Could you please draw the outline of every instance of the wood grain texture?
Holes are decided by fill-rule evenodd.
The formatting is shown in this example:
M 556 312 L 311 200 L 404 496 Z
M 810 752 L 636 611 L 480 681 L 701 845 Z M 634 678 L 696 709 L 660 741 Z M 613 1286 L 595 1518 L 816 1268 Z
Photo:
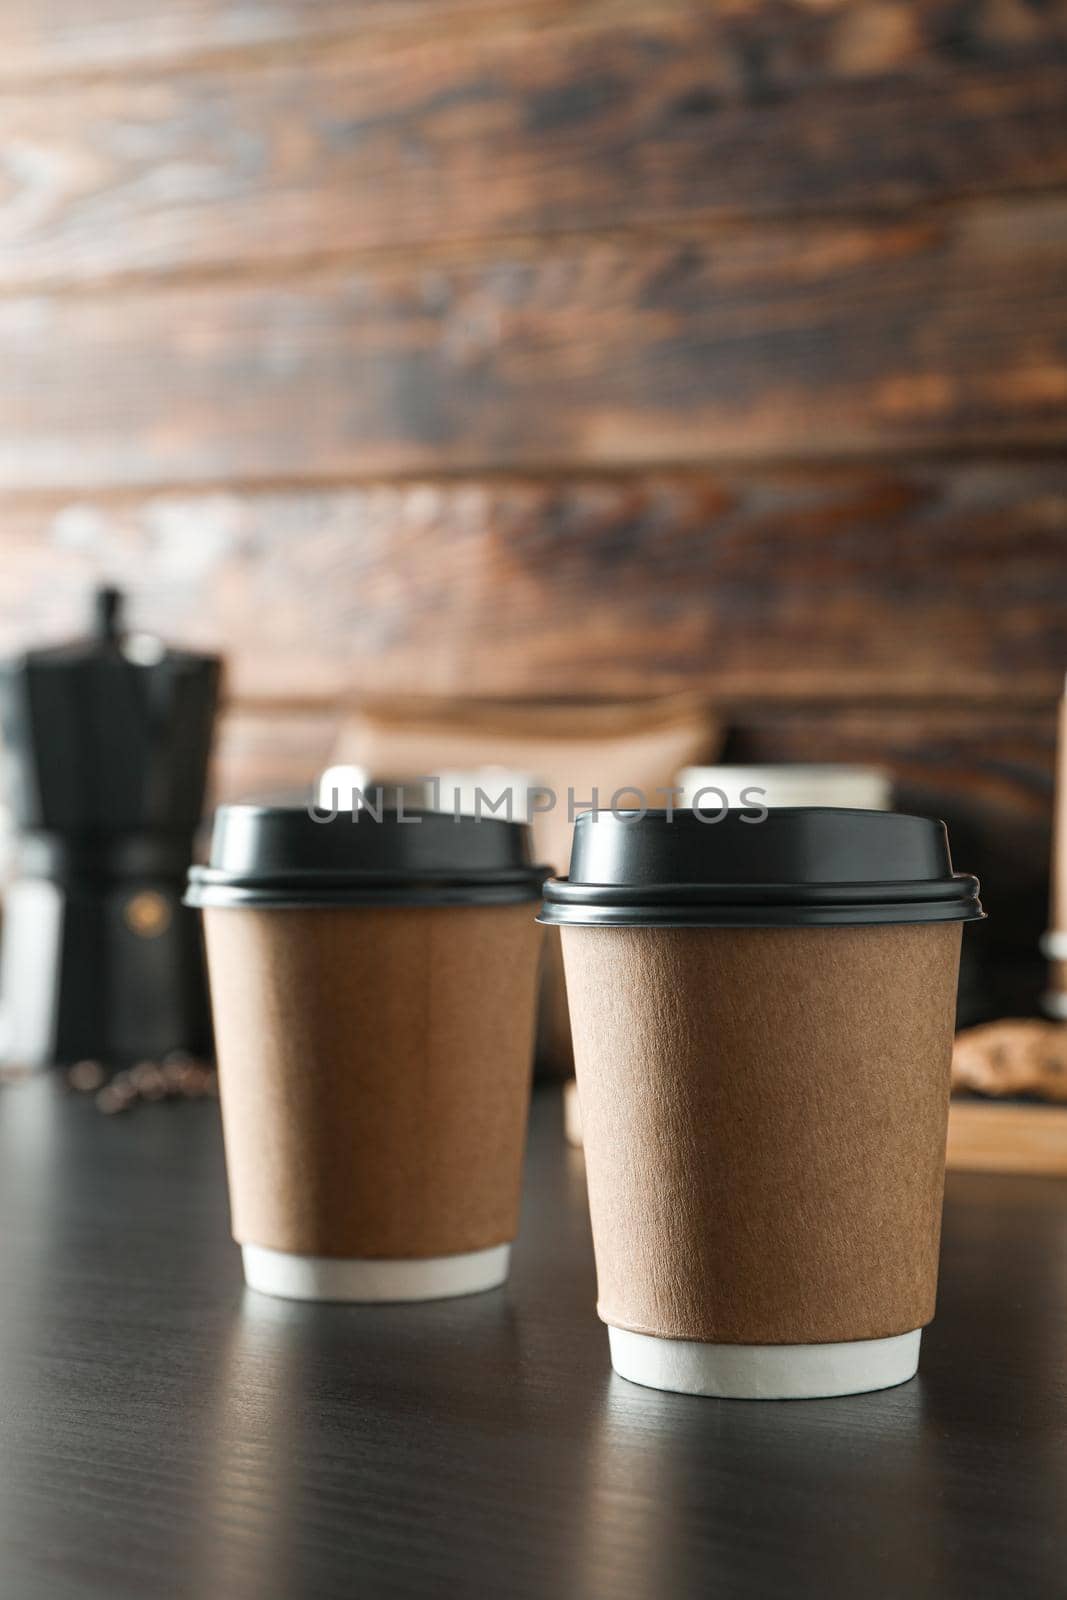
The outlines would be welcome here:
M 80 0 L 40 0 L 35 6 L 6 5 L 2 21 L 8 44 L 0 64 L 0 82 L 22 83 L 27 77 L 119 73 L 136 68 L 171 69 L 190 58 L 272 51 L 280 56 L 322 45 L 329 51 L 339 39 L 395 28 L 423 34 L 448 27 L 455 37 L 467 26 L 480 26 L 503 15 L 596 23 L 608 18 L 620 29 L 651 12 L 693 11 L 691 0 L 530 0 L 361 0 L 357 7 L 344 0 L 162 0 L 148 12 L 134 0 L 98 0 L 90 9 Z M 1067 8 L 1062 1 L 990 0 L 730 0 L 730 4 L 713 8 L 722 52 L 733 49 L 746 82 L 780 81 L 783 74 L 810 81 L 831 71 L 870 76 L 926 57 L 967 62 L 996 62 L 1058 47 L 1067 35 Z
M 0 331 L 5 357 L 0 403 L 0 484 L 9 489 L 456 471 L 788 457 L 819 458 L 1061 442 L 1067 439 L 1067 198 L 990 203 L 895 221 L 775 224 L 671 240 L 588 241 L 495 260 L 321 273 L 289 283 L 205 284 L 75 299 L 37 295 L 0 301 Z
M 287 1305 L 241 1291 L 239 1256 L 228 1238 L 222 1144 L 213 1104 L 155 1105 L 111 1119 L 46 1078 L 1 1091 L 0 1408 L 16 1470 L 0 1476 L 5 1590 L 16 1600 L 294 1600 L 294 1596 L 542 1600 L 707 1600 L 709 1571 L 730 1600 L 864 1595 L 864 1600 L 1016 1600 L 1062 1590 L 1067 1406 L 1062 1370 L 1067 1331 L 1067 1211 L 1062 1183 L 1031 1178 L 949 1176 L 937 1318 L 924 1337 L 920 1380 L 882 1394 L 794 1404 L 733 1404 L 653 1393 L 610 1376 L 606 1336 L 593 1311 L 595 1287 L 582 1159 L 563 1144 L 556 1093 L 536 1094 L 522 1223 L 507 1290 L 429 1305 L 367 1308 Z
M 496 10 L 507 0 L 357 0 L 215 0 L 161 0 L 147 8 L 131 0 L 36 0 L 32 5 L 6 0 L 0 18 L 5 45 L 0 61 L 0 82 L 19 86 L 29 79 L 154 70 L 204 56 L 302 48 L 359 31 L 398 27 L 424 28 L 430 20 L 460 22 L 471 14 Z M 554 0 L 526 0 L 526 5 L 548 8 Z
M 951 1170 L 979 1172 L 1011 1172 L 1067 1177 L 1067 1107 L 1039 1105 L 1000 1104 L 964 1098 L 951 1103 L 948 1125 L 947 1164 Z
M 1067 183 L 1067 9 L 1043 9 L 1026 32 L 988 6 L 740 6 L 580 6 L 548 28 L 541 5 L 506 22 L 455 31 L 413 30 L 369 48 L 361 30 L 325 51 L 257 64 L 241 56 L 159 77 L 127 75 L 73 89 L 69 83 L 0 95 L 0 151 L 6 154 L 0 197 L 0 288 L 306 259 L 462 239 L 660 224 L 693 217 L 907 208 L 931 200 Z M 286 9 L 250 8 L 267 37 Z M 226 11 L 236 35 L 254 20 L 239 4 Z M 324 4 L 308 13 L 309 28 L 338 18 Z M 974 31 L 980 11 L 992 26 Z
M 467 481 L 258 493 L 169 494 L 10 502 L 0 517 L 7 582 L 0 591 L 0 650 L 66 634 L 82 625 L 90 585 L 104 578 L 130 587 L 136 624 L 227 652 L 230 693 L 243 701 L 330 700 L 385 694 L 530 699 L 577 695 L 625 699 L 687 688 L 736 706 L 748 700 L 863 702 L 954 696 L 963 700 L 1054 701 L 1067 657 L 1067 467 L 1056 463 L 945 463 L 903 467 L 672 474 L 612 479 Z

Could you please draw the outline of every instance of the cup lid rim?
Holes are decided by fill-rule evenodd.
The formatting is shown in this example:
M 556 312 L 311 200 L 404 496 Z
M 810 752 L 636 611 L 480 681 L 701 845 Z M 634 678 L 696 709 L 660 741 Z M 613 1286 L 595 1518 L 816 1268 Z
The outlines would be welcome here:
M 979 902 L 979 879 L 967 874 L 954 874 L 950 880 L 903 883 L 776 885 L 761 884 L 701 885 L 660 885 L 629 890 L 613 885 L 572 884 L 566 879 L 547 880 L 538 921 L 548 926 L 795 926 L 833 924 L 963 921 L 983 920 L 986 915 Z
M 624 926 L 806 926 L 867 923 L 974 921 L 984 918 L 977 877 L 953 870 L 944 823 L 897 812 L 823 806 L 765 809 L 761 819 L 749 807 L 724 811 L 718 819 L 685 811 L 587 813 L 577 821 L 569 876 L 547 880 L 539 920 L 549 925 Z
M 423 872 L 416 876 L 369 872 L 345 874 L 308 870 L 300 874 L 240 878 L 210 867 L 191 867 L 182 904 L 197 909 L 274 907 L 312 908 L 316 906 L 459 905 L 534 903 L 541 898 L 545 876 L 551 869 L 545 866 L 522 870 L 464 874 Z
M 362 817 L 345 812 L 317 818 L 306 807 L 250 802 L 220 807 L 216 819 L 209 863 L 190 868 L 184 903 L 194 908 L 255 906 L 493 904 L 537 902 L 551 867 L 532 862 L 527 825 L 498 817 L 476 818 L 418 809 Z

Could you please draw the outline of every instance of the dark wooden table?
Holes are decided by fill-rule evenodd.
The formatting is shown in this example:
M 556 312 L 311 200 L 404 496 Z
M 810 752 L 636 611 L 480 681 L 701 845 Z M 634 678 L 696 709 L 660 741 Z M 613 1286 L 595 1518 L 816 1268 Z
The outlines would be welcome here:
M 921 1378 L 882 1395 L 803 1403 L 720 1402 L 657 1394 L 613 1377 L 593 1307 L 594 1283 L 580 1156 L 564 1148 L 556 1093 L 536 1097 L 523 1232 L 507 1291 L 411 1308 L 302 1307 L 243 1292 L 237 1250 L 229 1243 L 217 1107 L 212 1103 L 149 1106 L 109 1119 L 50 1079 L 0 1089 L 0 1592 L 6 1600 L 189 1596 L 201 1600 L 402 1596 L 553 1597 L 709 1597 L 1053 1596 L 1067 1594 L 1067 1182 L 954 1176 L 949 1182 L 940 1317 L 926 1338 Z

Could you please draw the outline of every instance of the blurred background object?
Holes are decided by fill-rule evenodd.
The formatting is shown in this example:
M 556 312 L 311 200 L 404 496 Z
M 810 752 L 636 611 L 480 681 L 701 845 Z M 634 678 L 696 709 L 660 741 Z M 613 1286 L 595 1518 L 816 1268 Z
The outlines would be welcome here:
M 1042 997 L 1043 1008 L 1049 1015 L 1062 1021 L 1067 1021 L 1067 692 L 1059 706 L 1057 761 L 1056 765 L 1051 887 L 1048 931 L 1042 943 L 1048 961 L 1048 985 Z
M 202 812 L 220 674 L 218 657 L 168 649 L 156 637 L 126 630 L 120 592 L 106 587 L 96 594 L 92 632 L 66 645 L 31 651 L 0 669 L 0 710 L 7 782 L 16 836 L 5 897 L 0 992 L 0 1058 L 21 1065 L 99 1062 L 123 1066 L 174 1052 L 205 1053 L 211 1046 L 199 923 L 181 903 Z
M 892 785 L 889 773 L 878 767 L 794 764 L 755 766 L 731 765 L 685 768 L 679 775 L 679 806 L 701 809 L 713 816 L 723 806 L 747 808 L 746 791 L 753 790 L 752 803 L 770 808 L 820 806 L 881 810 L 892 810 Z
M 1048 962 L 1049 984 L 1041 998 L 1043 1009 L 1056 1020 L 1009 1018 L 964 1028 L 955 1038 L 952 1065 L 953 1104 L 949 1122 L 948 1165 L 976 1171 L 1024 1171 L 1048 1175 L 1067 1175 L 1067 997 L 1064 993 L 1067 913 L 1067 828 L 1067 702 L 1060 706 L 1054 809 L 1050 928 L 1042 943 Z M 1037 1108 L 1019 1101 L 1038 1101 Z
M 953 1087 L 958 1090 L 971 1091 L 990 1097 L 1025 1097 L 1067 1103 L 1067 1030 L 1058 1024 L 1036 1019 L 1017 1019 L 990 1023 L 964 1031 L 957 1037 L 953 1059 Z
M 1035 1014 L 1046 977 L 1038 942 L 1047 925 L 1055 709 L 1067 655 L 1067 7 L 1059 0 L 743 0 L 726 8 L 668 0 L 376 0 L 355 10 L 334 0 L 170 0 L 164 9 L 58 0 L 44 8 L 0 3 L 0 483 L 0 644 L 12 652 L 74 630 L 88 585 L 103 578 L 131 588 L 138 626 L 227 655 L 230 675 L 216 773 L 220 796 L 300 786 L 329 762 L 356 703 L 620 703 L 683 694 L 712 707 L 726 734 L 719 761 L 873 764 L 890 772 L 897 807 L 945 817 L 959 863 L 980 873 L 991 920 L 974 932 L 976 1019 Z

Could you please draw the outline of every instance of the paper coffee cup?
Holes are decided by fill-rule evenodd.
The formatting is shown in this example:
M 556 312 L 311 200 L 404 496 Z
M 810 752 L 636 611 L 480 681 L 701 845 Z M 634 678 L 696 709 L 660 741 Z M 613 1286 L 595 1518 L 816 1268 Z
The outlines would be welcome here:
M 517 823 L 422 813 L 342 813 L 322 822 L 297 807 L 224 807 L 216 821 L 210 866 L 192 872 L 188 901 L 203 908 L 234 1238 L 241 1244 L 246 1280 L 252 1287 L 289 1298 L 368 1301 L 426 1299 L 488 1290 L 504 1280 L 517 1221 L 531 1067 L 540 933 L 531 915 L 544 873 L 530 864 L 528 830 Z
M 701 1395 L 784 1398 L 859 1392 L 905 1381 L 916 1369 L 921 1329 L 934 1314 L 955 996 L 962 922 L 982 916 L 975 879 L 953 874 L 943 824 L 881 811 L 773 810 L 758 824 L 736 810 L 714 825 L 687 812 L 592 816 L 578 820 L 569 879 L 547 883 L 543 917 L 561 927 L 575 1045 L 601 1317 L 608 1325 L 614 1367 L 632 1381 Z

